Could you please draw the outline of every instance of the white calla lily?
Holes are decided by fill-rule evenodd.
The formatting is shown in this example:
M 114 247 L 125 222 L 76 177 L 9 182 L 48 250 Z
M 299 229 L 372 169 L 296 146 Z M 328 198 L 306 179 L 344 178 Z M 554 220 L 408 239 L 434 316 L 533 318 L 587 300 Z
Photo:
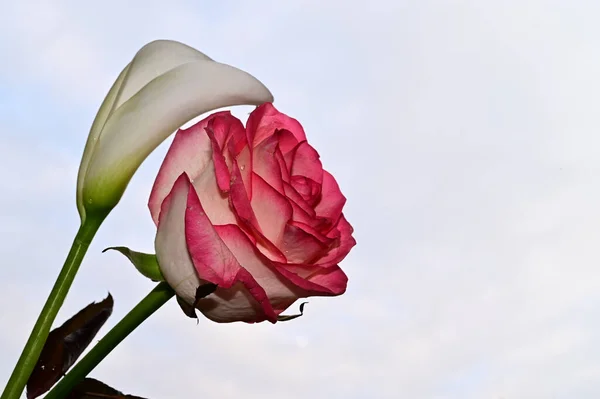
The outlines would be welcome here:
M 79 171 L 77 185 L 77 205 L 82 221 L 90 211 L 95 210 L 106 213 L 117 204 L 131 178 L 144 159 L 166 138 L 185 123 L 202 114 L 222 107 L 238 105 L 257 105 L 273 101 L 272 95 L 264 85 L 250 74 L 234 67 L 216 62 L 202 53 L 186 45 L 174 41 L 160 40 L 149 43 L 140 50 L 120 74 L 104 100 L 93 123 L 84 151 Z

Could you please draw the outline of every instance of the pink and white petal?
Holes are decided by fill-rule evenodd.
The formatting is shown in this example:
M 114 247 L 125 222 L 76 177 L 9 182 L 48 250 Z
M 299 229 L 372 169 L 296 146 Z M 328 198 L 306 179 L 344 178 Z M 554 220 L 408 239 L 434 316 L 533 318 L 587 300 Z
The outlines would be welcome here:
M 337 266 L 333 266 L 329 268 L 309 267 L 302 270 L 306 273 L 310 269 L 310 274 L 303 278 L 292 270 L 293 268 L 288 265 L 275 263 L 278 272 L 290 282 L 305 292 L 303 297 L 316 296 L 335 296 L 343 294 L 346 290 L 348 278 L 342 270 Z
M 185 172 L 193 179 L 198 175 L 211 160 L 211 143 L 205 131 L 205 129 L 210 119 L 218 116 L 223 113 L 216 113 L 201 121 L 187 129 L 177 131 L 173 141 L 160 168 L 152 189 L 148 205 L 154 222 L 158 223 L 161 206 L 164 199 L 171 190 L 175 181 L 181 174 Z
M 265 319 L 276 322 L 276 315 L 270 304 L 265 291 L 251 274 L 241 265 L 217 232 L 218 226 L 213 226 L 205 213 L 195 190 L 189 190 L 187 200 L 187 206 L 185 214 L 185 232 L 187 247 L 198 276 L 201 279 L 218 285 L 220 289 L 228 289 L 239 283 L 243 285 L 245 289 L 260 306 L 261 314 L 255 315 L 255 319 Z M 227 320 L 227 314 L 221 314 L 221 322 L 242 320 Z M 213 318 L 219 318 L 216 314 L 217 310 L 212 313 Z M 246 313 L 250 310 L 246 308 Z
M 300 176 L 296 175 L 291 177 L 290 183 L 297 193 L 306 201 L 311 196 L 312 188 L 308 182 L 312 180 L 307 178 L 304 176 Z
M 207 216 L 197 195 L 195 190 L 189 190 L 187 198 L 187 206 L 185 214 L 185 226 L 187 247 L 200 278 L 218 285 L 222 288 L 230 288 L 235 282 L 240 266 L 235 258 L 227 248 L 217 233 L 213 225 Z
M 294 208 L 294 220 L 309 224 L 312 219 L 316 217 L 316 213 L 314 210 L 290 184 L 284 183 L 284 192 L 286 196 L 294 206 L 294 204 L 297 206 L 304 212 L 302 214 L 296 215 L 296 211 Z
M 275 157 L 278 163 L 283 181 L 286 183 L 290 183 L 291 175 L 290 176 L 290 171 L 285 162 L 285 160 L 282 152 L 281 151 L 280 147 L 278 147 L 275 152 Z
M 251 173 L 252 175 L 253 165 L 252 152 L 248 144 L 245 133 L 243 131 L 232 135 L 231 139 L 228 144 L 226 158 L 231 160 L 230 169 L 234 168 L 234 163 L 237 165 L 242 183 L 243 181 L 248 198 L 251 198 L 252 194 Z
M 228 139 L 222 148 L 225 150 L 226 147 L 228 151 L 230 151 L 234 158 L 238 156 L 241 151 L 246 147 L 249 147 L 249 142 L 246 129 L 243 125 L 242 122 L 236 119 L 237 120 L 228 120 L 228 127 L 229 130 L 228 135 Z
M 342 261 L 356 244 L 356 240 L 352 237 L 353 229 L 352 227 L 348 222 L 342 213 L 336 227 L 327 235 L 331 237 L 337 236 L 336 244 L 333 246 L 325 256 L 316 262 L 317 265 L 326 268 L 330 267 L 337 264 Z
M 230 171 L 234 159 L 240 156 L 240 152 L 246 147 L 248 147 L 245 128 L 240 120 L 229 114 L 213 119 L 207 128 L 212 128 L 215 134 L 215 138 L 219 146 L 220 151 L 227 167 Z M 247 150 L 241 157 L 242 165 L 248 164 L 250 169 L 251 161 Z M 246 175 L 244 179 L 248 180 Z
M 335 266 L 325 269 L 321 268 L 309 277 L 308 279 L 311 283 L 316 284 L 325 288 L 333 294 L 331 295 L 341 295 L 346 291 L 348 278 L 347 276 L 339 266 Z
M 264 235 L 247 194 L 245 187 L 242 181 L 239 169 L 234 161 L 232 168 L 232 172 L 231 189 L 229 198 L 231 206 L 235 211 L 239 224 L 249 237 L 255 240 L 256 244 L 266 256 L 274 260 L 285 262 L 285 258 L 282 252 L 271 242 Z
M 250 147 L 245 146 L 240 152 L 236 158 L 236 162 L 239 169 L 241 178 L 247 191 L 249 198 L 252 198 L 253 194 L 252 179 L 253 161 L 252 153 Z
M 293 303 L 298 297 L 298 293 L 295 286 L 291 284 L 276 271 L 272 261 L 262 254 L 248 239 L 239 227 L 234 225 L 228 225 L 226 226 L 217 226 L 216 230 L 223 241 L 243 268 L 247 270 L 265 291 L 269 299 L 271 305 L 275 309 L 281 308 L 285 304 Z
M 230 178 L 230 174 L 228 166 L 217 139 L 215 136 L 215 132 L 210 125 L 206 128 L 206 132 L 211 142 L 212 154 L 212 158 L 216 180 L 218 186 L 221 191 L 225 193 L 229 191 Z
M 230 204 L 228 195 L 220 190 L 217 180 L 217 173 L 213 162 L 209 162 L 203 170 L 192 182 L 196 192 L 211 223 L 217 225 L 236 223 L 236 215 Z
M 316 230 L 321 236 L 328 233 L 331 229 L 336 221 L 321 217 L 317 217 L 313 208 L 296 192 L 294 188 L 287 184 L 284 184 L 285 194 L 293 210 L 292 217 L 293 222 L 309 226 L 314 230 Z
M 289 224 L 285 226 L 284 236 L 280 248 L 284 254 L 288 263 L 303 264 L 308 264 L 321 257 L 328 250 L 328 246 L 310 234 L 298 227 Z
M 271 136 L 253 149 L 253 172 L 261 177 L 272 187 L 280 193 L 284 194 L 282 171 L 279 162 L 276 157 L 276 152 L 278 149 L 278 141 L 277 136 Z
M 334 231 L 335 224 L 337 223 L 337 220 L 332 220 L 328 218 L 320 217 L 316 217 L 309 225 L 316 230 L 327 236 L 331 238 L 334 238 L 338 236 L 330 236 L 329 234 Z
M 250 198 L 246 189 L 246 187 L 243 181 L 240 169 L 238 166 L 236 161 L 234 159 L 232 166 L 229 198 L 231 205 L 240 221 L 249 227 L 252 227 L 260 233 L 262 233 L 259 225 L 251 205 Z
M 212 129 L 215 135 L 215 138 L 220 148 L 223 149 L 227 148 L 228 141 L 234 137 L 238 137 L 240 133 L 245 136 L 245 129 L 241 121 L 229 112 L 224 112 L 211 120 L 208 127 Z
M 250 115 L 246 125 L 249 139 L 253 146 L 260 144 L 264 140 L 275 133 L 278 130 L 284 129 L 289 131 L 295 136 L 298 141 L 302 141 L 306 140 L 306 136 L 300 123 L 296 120 L 280 112 L 274 107 L 272 103 L 264 103 L 255 109 Z
M 285 153 L 283 153 L 282 152 L 284 161 L 291 176 L 292 172 L 292 168 L 296 152 L 300 146 L 301 145 L 306 142 L 299 142 L 297 145 Z
M 267 320 L 267 319 L 261 306 L 242 283 L 236 283 L 231 288 L 225 289 L 218 288 L 214 293 L 205 298 L 198 301 L 197 309 L 206 317 L 211 320 L 218 323 L 244 322 L 249 323 L 257 323 Z M 274 309 L 275 314 L 279 313 Z
M 291 168 L 291 174 L 292 176 L 296 175 L 308 177 L 317 183 L 322 185 L 323 177 L 323 169 L 318 152 L 306 142 L 302 142 L 297 147 L 294 153 L 293 162 Z
M 341 214 L 346 201 L 346 199 L 342 193 L 334 177 L 328 172 L 324 170 L 323 173 L 323 180 L 321 188 L 321 199 L 315 207 L 316 214 L 321 217 L 325 217 L 332 220 L 337 220 Z
M 187 249 L 185 234 L 185 213 L 189 188 L 187 175 L 183 174 L 176 181 L 171 191 L 163 201 L 155 241 L 155 249 L 158 262 L 162 273 L 167 283 L 175 290 L 177 294 L 190 304 L 194 302 L 196 289 L 200 284 L 200 280 L 196 274 L 196 270 Z
M 291 177 L 291 184 L 292 186 L 310 206 L 314 206 L 320 199 L 321 191 L 321 185 L 310 178 L 303 176 L 296 175 Z
M 282 241 L 285 227 L 292 217 L 292 207 L 286 197 L 278 192 L 266 182 L 258 174 L 253 174 L 252 178 L 253 186 L 253 196 L 251 200 L 251 205 L 263 235 L 278 248 Z
M 292 221 L 290 224 L 301 229 L 307 233 L 311 235 L 321 242 L 326 245 L 330 245 L 334 240 L 338 238 L 339 234 L 336 229 L 337 235 L 328 236 L 323 234 L 318 230 L 309 224 L 301 223 L 303 222 Z
M 292 220 L 293 222 L 297 222 L 305 224 L 309 224 L 315 220 L 294 202 L 290 200 L 290 203 L 292 207 L 293 212 L 292 213 Z
M 276 135 L 278 138 L 279 143 L 279 147 L 281 151 L 284 155 L 295 149 L 294 148 L 298 145 L 300 141 L 293 135 L 293 133 L 285 129 L 276 131 Z

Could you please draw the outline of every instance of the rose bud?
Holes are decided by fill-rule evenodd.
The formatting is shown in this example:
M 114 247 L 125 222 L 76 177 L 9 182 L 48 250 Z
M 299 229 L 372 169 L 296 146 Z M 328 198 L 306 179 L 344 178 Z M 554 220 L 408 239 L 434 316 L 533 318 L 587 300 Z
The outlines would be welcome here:
M 216 322 L 246 322 L 277 321 L 279 315 L 298 299 L 313 296 L 336 296 L 346 292 L 347 277 L 338 265 L 354 246 L 353 231 L 342 212 L 346 200 L 332 175 L 324 170 L 315 149 L 309 145 L 302 127 L 297 121 L 277 111 L 272 104 L 267 103 L 252 111 L 246 126 L 228 112 L 216 113 L 187 129 L 178 131 L 161 167 L 151 193 L 149 207 L 157 229 L 155 250 L 162 275 L 185 303 L 196 306 L 206 317 Z M 216 291 L 202 299 L 196 299 L 196 289 L 206 283 L 217 284 Z

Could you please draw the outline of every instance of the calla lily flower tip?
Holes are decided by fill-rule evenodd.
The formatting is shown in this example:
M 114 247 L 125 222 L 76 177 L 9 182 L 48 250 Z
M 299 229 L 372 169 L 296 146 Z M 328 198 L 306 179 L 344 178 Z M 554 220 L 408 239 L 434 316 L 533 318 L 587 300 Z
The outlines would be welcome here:
M 263 83 L 248 73 L 235 67 L 217 62 L 195 49 L 179 42 L 167 40 L 158 40 L 150 43 L 141 48 L 119 75 L 103 102 L 92 125 L 81 161 L 77 182 L 77 206 L 83 223 L 88 214 L 98 212 L 106 215 L 119 201 L 134 173 L 149 154 L 169 136 L 185 123 L 202 114 L 224 107 L 239 105 L 258 105 L 273 101 L 273 96 Z

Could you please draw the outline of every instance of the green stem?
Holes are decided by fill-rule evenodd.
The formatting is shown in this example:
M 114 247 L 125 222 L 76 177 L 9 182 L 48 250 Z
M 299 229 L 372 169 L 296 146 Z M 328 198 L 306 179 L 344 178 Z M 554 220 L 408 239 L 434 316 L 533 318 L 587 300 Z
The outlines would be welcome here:
M 120 321 L 92 348 L 90 352 L 79 361 L 75 366 L 43 399 L 63 399 L 71 392 L 73 388 L 85 378 L 110 352 L 144 321 L 166 303 L 170 299 L 175 295 L 174 291 L 167 283 L 161 282 L 143 299 Z
M 27 342 L 0 399 L 19 399 L 36 364 L 57 314 L 64 301 L 86 252 L 92 240 L 106 215 L 94 217 L 90 214 L 82 224 L 79 229 L 59 275 L 36 322 Z

